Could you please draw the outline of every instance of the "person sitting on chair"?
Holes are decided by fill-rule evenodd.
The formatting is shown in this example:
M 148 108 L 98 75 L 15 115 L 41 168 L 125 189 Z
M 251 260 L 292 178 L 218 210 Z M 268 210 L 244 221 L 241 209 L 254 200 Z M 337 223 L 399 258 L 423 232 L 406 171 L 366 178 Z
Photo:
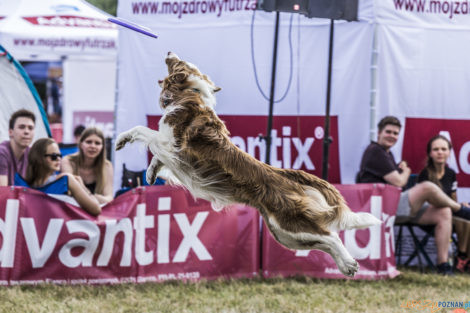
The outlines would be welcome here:
M 457 202 L 445 194 L 436 184 L 426 181 L 418 184 L 407 190 L 402 192 L 396 214 L 396 223 L 409 222 L 425 225 L 435 225 L 435 239 L 437 250 L 437 269 L 440 274 L 452 274 L 452 269 L 448 261 L 448 250 L 452 227 L 452 215 L 465 219 L 470 221 L 470 208 Z M 378 142 L 372 142 L 366 149 L 362 157 L 360 168 L 357 178 L 357 183 L 386 183 L 399 187 L 403 187 L 407 184 L 411 171 L 406 162 L 402 161 L 397 164 L 390 150 L 396 143 L 401 129 L 401 123 L 395 116 L 385 116 L 378 124 Z
M 430 139 L 427 144 L 427 160 L 425 168 L 419 173 L 418 182 L 427 181 L 431 181 L 441 188 L 446 194 L 454 200 L 457 201 L 457 184 L 456 173 L 447 165 L 447 161 L 450 155 L 452 144 L 447 138 L 441 135 L 437 135 Z M 468 267 L 470 260 L 468 256 L 470 252 L 470 221 L 454 216 L 453 219 L 454 228 L 458 239 L 458 252 L 456 265 L 456 269 L 462 272 L 469 271 Z M 467 206 L 468 206 L 468 203 L 463 203 Z
M 85 211 L 93 215 L 97 215 L 101 213 L 101 208 L 98 202 L 89 192 L 73 175 L 66 173 L 56 174 L 56 172 L 60 170 L 61 156 L 59 148 L 57 144 L 53 139 L 47 138 L 41 138 L 34 143 L 29 151 L 28 164 L 25 180 L 31 188 L 36 188 L 41 187 L 54 181 L 66 175 L 68 180 L 69 193 Z
M 79 151 L 73 154 L 65 156 L 62 162 L 62 172 L 72 174 L 80 177 L 84 184 L 88 189 L 96 198 L 100 204 L 104 204 L 113 200 L 113 168 L 111 162 L 106 159 L 106 153 L 104 136 L 101 130 L 95 127 L 89 127 L 83 131 L 78 143 Z

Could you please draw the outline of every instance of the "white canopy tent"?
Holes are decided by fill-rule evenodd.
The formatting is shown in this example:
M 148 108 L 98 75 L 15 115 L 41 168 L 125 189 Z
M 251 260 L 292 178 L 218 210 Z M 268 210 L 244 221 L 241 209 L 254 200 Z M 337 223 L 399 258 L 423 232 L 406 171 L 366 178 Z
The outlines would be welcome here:
M 64 142 L 72 142 L 72 120 L 75 111 L 110 111 L 114 109 L 116 69 L 117 30 L 114 24 L 107 22 L 108 15 L 82 0 L 0 0 L 0 43 L 17 59 L 21 61 L 62 61 L 63 71 L 63 116 Z

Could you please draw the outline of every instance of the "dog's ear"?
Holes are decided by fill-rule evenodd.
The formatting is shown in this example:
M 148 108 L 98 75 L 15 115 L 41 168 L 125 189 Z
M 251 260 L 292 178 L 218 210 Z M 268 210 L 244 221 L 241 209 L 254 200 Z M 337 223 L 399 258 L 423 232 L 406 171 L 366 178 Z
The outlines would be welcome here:
M 215 93 L 221 90 L 221 87 L 217 87 L 217 85 L 213 90 L 214 94 Z
M 166 64 L 168 68 L 169 73 L 170 72 L 174 66 L 178 61 L 178 59 L 174 58 L 167 58 L 165 61 Z
M 182 72 L 178 72 L 178 73 L 170 75 L 169 78 L 169 80 L 173 83 L 181 83 L 185 81 L 189 75 L 187 74 L 189 73 Z

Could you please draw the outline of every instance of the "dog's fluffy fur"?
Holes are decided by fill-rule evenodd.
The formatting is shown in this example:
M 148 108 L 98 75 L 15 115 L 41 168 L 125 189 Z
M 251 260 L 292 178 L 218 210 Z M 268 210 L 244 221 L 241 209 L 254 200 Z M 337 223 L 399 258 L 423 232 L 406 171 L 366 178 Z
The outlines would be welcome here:
M 242 203 L 258 209 L 276 240 L 290 249 L 317 249 L 331 254 L 343 275 L 354 276 L 358 268 L 358 264 L 350 255 L 343 245 L 336 231 L 354 228 L 364 228 L 381 222 L 369 213 L 354 213 L 349 209 L 340 193 L 331 185 L 325 181 L 302 171 L 276 168 L 261 162 L 239 149 L 231 142 L 228 131 L 214 111 L 216 91 L 220 90 L 207 76 L 202 74 L 194 65 L 181 60 L 174 53 L 169 53 L 166 59 L 169 74 L 164 80 L 159 82 L 161 87 L 160 104 L 164 112 L 159 124 L 159 132 L 140 126 L 118 135 L 116 146 L 117 150 L 134 141 L 145 142 L 154 156 L 147 171 L 147 180 L 151 185 L 155 180 L 158 172 L 165 166 L 172 172 L 173 181 L 184 186 L 196 197 L 210 201 L 214 209 L 218 210 L 233 203 Z

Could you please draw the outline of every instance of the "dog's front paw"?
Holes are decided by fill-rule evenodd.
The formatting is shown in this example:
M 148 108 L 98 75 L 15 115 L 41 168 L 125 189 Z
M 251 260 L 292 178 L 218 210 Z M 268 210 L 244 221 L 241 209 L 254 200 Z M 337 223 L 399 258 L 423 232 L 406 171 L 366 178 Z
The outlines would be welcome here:
M 153 185 L 155 182 L 157 178 L 157 175 L 160 170 L 163 166 L 163 164 L 162 162 L 158 160 L 158 158 L 154 156 L 152 159 L 150 164 L 146 172 L 146 180 L 149 185 Z
M 349 259 L 351 260 L 346 260 L 342 263 L 344 264 L 338 264 L 338 267 L 343 274 L 344 275 L 349 277 L 353 277 L 355 275 L 359 268 L 359 265 L 357 261 L 353 259 Z
M 146 170 L 146 180 L 149 185 L 153 185 L 155 182 L 157 178 L 157 172 L 150 168 Z
M 125 132 L 127 133 L 121 133 L 116 140 L 115 149 L 117 151 L 123 148 L 127 143 L 132 141 L 132 137 L 129 133 Z

